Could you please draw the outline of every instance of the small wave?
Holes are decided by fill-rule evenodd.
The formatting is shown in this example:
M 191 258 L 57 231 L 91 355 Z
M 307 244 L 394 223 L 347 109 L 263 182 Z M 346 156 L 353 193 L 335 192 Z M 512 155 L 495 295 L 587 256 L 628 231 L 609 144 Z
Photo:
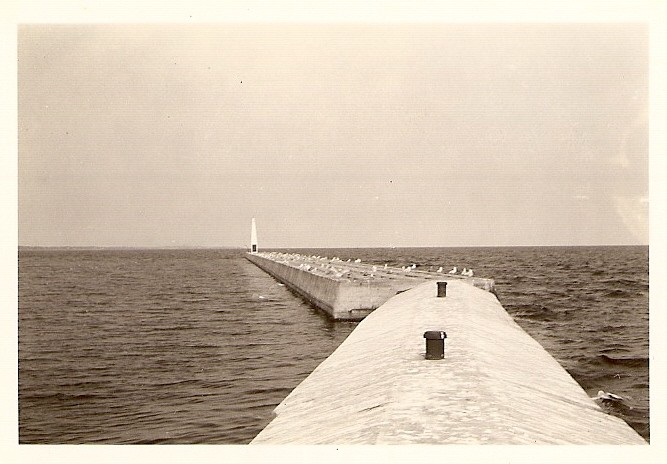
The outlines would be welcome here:
M 637 276 L 637 278 L 629 278 L 617 277 L 606 279 L 601 280 L 597 282 L 606 286 L 616 285 L 631 286 L 637 286 L 635 285 L 643 286 L 644 284 L 642 280 L 644 276 Z
M 508 308 L 512 309 L 511 314 L 516 317 L 529 319 L 537 321 L 548 322 L 555 322 L 569 317 L 571 311 L 565 310 L 554 310 L 542 305 L 536 305 L 527 304 L 523 305 L 518 305 Z
M 157 327 L 153 327 L 152 326 L 151 331 L 158 332 L 179 331 L 188 329 L 192 329 L 194 327 L 187 325 L 182 325 L 180 326 L 173 326 Z
M 185 385 L 196 384 L 200 383 L 200 381 L 195 379 L 186 379 L 182 380 L 178 380 L 169 382 L 157 382 L 152 384 L 151 386 L 154 387 L 164 387 L 168 386 Z
M 647 357 L 615 357 L 604 354 L 600 354 L 596 358 L 598 361 L 605 364 L 622 366 L 631 367 L 636 367 L 647 368 L 649 364 L 649 361 Z
M 24 401 L 51 401 L 49 400 L 58 401 L 78 401 L 82 400 L 99 398 L 102 395 L 91 393 L 71 393 L 55 392 L 51 393 L 47 392 L 48 393 L 22 393 L 19 398 Z
M 610 343 L 607 347 L 599 351 L 603 354 L 611 353 L 626 352 L 630 352 L 630 350 L 627 346 L 622 343 Z
M 629 297 L 634 296 L 634 295 L 627 291 L 619 289 L 615 289 L 611 291 L 604 294 L 605 297 L 612 298 L 625 298 Z
M 211 349 L 216 349 L 220 347 L 221 346 L 216 344 L 198 343 L 184 343 L 182 346 L 186 348 L 190 348 Z

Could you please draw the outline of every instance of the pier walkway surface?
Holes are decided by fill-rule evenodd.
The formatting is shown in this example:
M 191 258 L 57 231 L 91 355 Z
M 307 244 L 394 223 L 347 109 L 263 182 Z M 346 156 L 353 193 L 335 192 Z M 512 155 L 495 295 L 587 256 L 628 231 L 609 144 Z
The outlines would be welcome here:
M 448 284 L 446 297 L 437 297 L 437 286 L 435 281 L 417 282 L 416 287 L 394 296 L 366 317 L 333 354 L 323 362 L 274 409 L 275 417 L 251 444 L 647 444 L 644 440 L 622 420 L 606 414 L 559 364 L 507 314 L 493 293 L 484 291 L 461 279 L 451 279 Z M 445 359 L 426 360 L 424 335 L 425 331 L 446 331 Z

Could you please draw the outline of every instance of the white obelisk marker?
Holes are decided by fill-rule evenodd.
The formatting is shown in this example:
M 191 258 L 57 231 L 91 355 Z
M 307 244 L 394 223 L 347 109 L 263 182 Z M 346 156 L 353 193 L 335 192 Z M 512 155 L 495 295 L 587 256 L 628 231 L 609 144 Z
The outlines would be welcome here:
M 255 218 L 252 218 L 251 233 L 251 243 L 250 250 L 251 248 L 251 253 L 257 253 L 258 251 L 258 243 L 257 238 L 256 227 Z

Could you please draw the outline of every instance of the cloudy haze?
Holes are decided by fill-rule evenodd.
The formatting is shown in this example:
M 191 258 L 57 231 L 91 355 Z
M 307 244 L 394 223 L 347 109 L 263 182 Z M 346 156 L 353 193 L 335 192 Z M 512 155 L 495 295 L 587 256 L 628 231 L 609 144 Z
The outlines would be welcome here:
M 49 246 L 247 246 L 251 217 L 257 218 L 260 246 L 280 247 L 393 246 L 570 245 L 648 244 L 648 30 L 641 25 L 523 25 L 362 26 L 249 25 L 241 26 L 20 26 L 19 31 L 19 244 Z

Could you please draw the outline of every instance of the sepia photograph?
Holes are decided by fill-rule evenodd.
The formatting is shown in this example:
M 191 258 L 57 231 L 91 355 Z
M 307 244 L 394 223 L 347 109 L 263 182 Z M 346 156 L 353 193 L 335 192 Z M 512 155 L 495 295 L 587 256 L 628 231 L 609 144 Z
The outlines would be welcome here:
M 258 9 L 242 8 L 237 19 L 184 11 L 169 21 L 18 20 L 15 27 L 16 125 L 16 361 L 15 430 L 19 450 L 38 445 L 245 445 L 243 451 L 273 445 L 382 445 L 470 445 L 635 445 L 639 448 L 613 447 L 631 455 L 652 446 L 654 370 L 649 350 L 649 222 L 650 74 L 654 29 L 648 19 L 599 20 L 583 15 L 580 20 L 483 20 L 473 16 L 430 16 L 428 7 L 393 21 L 367 15 L 352 21 L 331 5 L 316 17 L 267 19 Z

